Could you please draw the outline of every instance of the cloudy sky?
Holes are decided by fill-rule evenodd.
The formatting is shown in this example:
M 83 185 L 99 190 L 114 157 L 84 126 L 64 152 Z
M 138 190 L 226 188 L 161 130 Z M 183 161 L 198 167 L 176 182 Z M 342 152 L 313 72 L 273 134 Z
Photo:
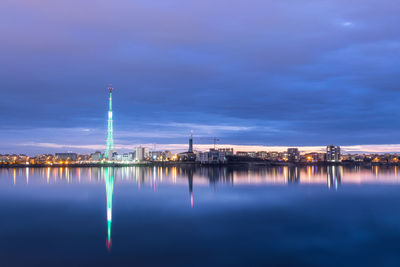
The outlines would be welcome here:
M 176 0 L 157 1 L 153 0 L 58 0 L 1 0 L 0 5 L 0 59 L 1 98 L 0 153 L 21 152 L 25 151 L 29 153 L 71 150 L 89 151 L 105 145 L 107 110 L 107 84 L 112 83 L 115 88 L 114 101 L 115 143 L 122 148 L 139 144 L 185 144 L 191 129 L 199 143 L 211 143 L 210 137 L 217 136 L 222 144 L 281 146 L 322 146 L 330 143 L 344 146 L 400 143 L 400 119 L 397 115 L 400 100 L 400 6 L 397 0 L 279 0 L 206 0 L 198 1 Z M 391 146 L 396 152 L 399 146 Z

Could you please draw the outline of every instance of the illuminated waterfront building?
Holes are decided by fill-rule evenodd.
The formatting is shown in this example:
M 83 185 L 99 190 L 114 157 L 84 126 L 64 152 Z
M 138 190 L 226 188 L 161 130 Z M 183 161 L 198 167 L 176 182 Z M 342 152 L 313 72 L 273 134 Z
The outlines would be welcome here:
M 78 157 L 79 156 L 75 153 L 56 153 L 55 155 L 57 159 L 65 160 L 76 161 Z
M 326 160 L 329 162 L 339 162 L 341 158 L 340 152 L 340 148 L 339 146 L 329 145 L 326 149 L 327 153 L 326 156 Z
M 247 153 L 249 157 L 254 158 L 258 157 L 257 156 L 257 152 L 253 151 Z
M 146 149 L 143 147 L 139 147 L 135 148 L 135 160 L 138 161 L 143 161 L 145 159 Z
M 112 158 L 115 159 L 118 161 L 128 162 L 129 161 L 133 161 L 135 157 L 135 153 L 130 152 L 130 153 L 117 154 L 117 155 Z
M 236 154 L 236 156 L 243 157 L 247 157 L 248 156 L 248 152 L 241 151 L 237 151 Z
M 200 162 L 201 163 L 208 163 L 209 159 L 209 153 L 207 152 L 202 152 L 198 153 L 196 157 L 196 161 Z
M 312 153 L 308 153 L 304 154 L 304 158 L 303 159 L 307 162 L 321 162 L 325 161 L 325 153 L 311 152 Z
M 112 93 L 113 89 L 110 85 L 108 88 L 109 92 L 109 103 L 108 120 L 107 139 L 106 145 L 106 149 L 104 157 L 107 159 L 111 159 L 114 148 L 113 131 L 113 121 L 112 102 Z
M 170 160 L 173 156 L 171 151 L 165 150 L 167 151 L 155 151 L 149 152 L 149 158 L 153 160 Z
M 225 156 L 232 156 L 234 155 L 234 151 L 233 148 L 219 148 L 218 151 L 222 153 L 225 153 Z
M 273 151 L 272 152 L 268 152 L 267 157 L 269 160 L 277 161 L 279 158 L 279 152 Z
M 90 156 L 90 160 L 93 161 L 100 161 L 102 156 L 102 153 L 100 151 L 96 151 L 96 152 L 91 154 Z
M 156 160 L 161 159 L 163 158 L 164 152 L 162 151 L 151 151 L 150 153 L 150 157 L 152 160 Z
M 226 162 L 226 154 L 223 152 L 218 151 L 220 150 L 214 149 L 210 149 L 209 152 L 202 152 L 197 154 L 196 157 L 196 161 L 197 161 L 203 164 L 218 164 Z
M 300 159 L 300 153 L 298 149 L 299 148 L 288 148 L 287 151 L 287 155 L 288 161 L 293 162 L 298 162 Z
M 257 157 L 257 158 L 266 159 L 268 157 L 268 153 L 265 151 L 259 151 L 256 153 Z

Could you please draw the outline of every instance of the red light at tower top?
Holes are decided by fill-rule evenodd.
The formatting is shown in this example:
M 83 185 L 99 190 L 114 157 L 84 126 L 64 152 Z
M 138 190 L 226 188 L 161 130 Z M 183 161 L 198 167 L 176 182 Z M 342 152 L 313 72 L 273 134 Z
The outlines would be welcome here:
M 111 84 L 106 88 L 109 90 L 110 94 L 114 89 Z

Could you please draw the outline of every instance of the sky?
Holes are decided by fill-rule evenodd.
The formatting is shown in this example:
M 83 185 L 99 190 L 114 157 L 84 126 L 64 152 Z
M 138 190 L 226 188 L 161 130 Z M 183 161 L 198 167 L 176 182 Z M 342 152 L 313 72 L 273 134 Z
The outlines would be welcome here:
M 220 144 L 241 146 L 242 148 L 299 146 L 316 148 L 334 144 L 364 151 L 400 151 L 400 119 L 397 115 L 400 96 L 400 7 L 398 0 L 282 0 L 278 1 L 258 0 L 209 0 L 195 1 L 173 0 L 160 1 L 148 0 L 58 0 L 1 0 L 0 5 L 0 74 L 1 86 L 0 111 L 2 115 L 0 127 L 0 153 L 88 152 L 105 147 L 107 120 L 107 85 L 112 83 L 115 90 L 113 96 L 115 144 L 122 152 L 142 143 L 153 148 L 180 147 L 186 143 L 192 129 L 195 137 L 195 144 L 211 144 L 213 137 L 218 137 Z

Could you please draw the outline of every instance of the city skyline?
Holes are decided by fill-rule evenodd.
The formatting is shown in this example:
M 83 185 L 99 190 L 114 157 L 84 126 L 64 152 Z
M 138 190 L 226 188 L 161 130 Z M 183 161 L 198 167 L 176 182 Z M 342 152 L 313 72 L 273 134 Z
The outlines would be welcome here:
M 400 31 L 395 25 L 399 24 L 399 7 L 395 1 L 355 1 L 351 3 L 340 1 L 313 4 L 302 1 L 273 3 L 254 1 L 251 5 L 244 2 L 206 1 L 200 4 L 172 1 L 167 4 L 151 2 L 99 2 L 95 5 L 76 1 L 64 2 L 57 5 L 47 1 L 34 5 L 27 0 L 13 1 L 6 0 L 0 5 L 7 15 L 3 17 L 13 30 L 0 29 L 3 39 L 0 52 L 3 62 L 0 74 L 2 81 L 2 114 L 0 153 L 25 153 L 29 154 L 64 151 L 90 152 L 104 146 L 107 111 L 104 89 L 110 81 L 119 91 L 114 95 L 115 135 L 115 147 L 123 150 L 139 144 L 181 148 L 186 143 L 191 130 L 199 137 L 218 137 L 225 146 L 308 147 L 324 147 L 329 144 L 339 145 L 343 148 L 356 146 L 355 152 L 399 152 L 400 119 L 396 117 L 399 79 Z M 90 14 L 78 10 L 91 10 Z
M 204 0 L 200 1 L 108 0 L 0 0 L 0 48 L 1 112 L 0 135 L 0 191 L 2 218 L 0 225 L 0 261 L 2 266 L 255 266 L 399 266 L 400 218 L 400 118 L 397 114 L 400 95 L 400 4 L 395 0 Z
M 21 149 L 19 153 L 17 148 L 9 153 L 2 153 L 5 154 L 24 154 L 29 156 L 33 156 L 39 154 L 52 154 L 62 152 L 68 152 L 82 154 L 89 154 L 97 151 L 104 152 L 105 146 L 104 144 L 90 145 L 77 146 L 46 143 L 38 144 L 39 148 L 38 152 L 27 153 L 26 150 Z M 274 151 L 281 152 L 287 151 L 288 148 L 294 147 L 298 148 L 301 153 L 308 153 L 313 152 L 326 153 L 326 146 L 261 146 L 222 144 L 218 144 L 216 148 L 233 148 L 235 152 L 239 151 L 250 152 L 266 151 L 270 152 Z M 363 145 L 341 146 L 342 152 L 344 154 L 382 154 L 387 153 L 396 154 L 400 154 L 400 145 L 384 145 Z M 115 145 L 116 152 L 121 153 L 125 153 L 133 151 L 138 147 L 143 147 L 148 148 L 152 151 L 170 151 L 174 153 L 184 152 L 188 150 L 188 144 L 160 144 L 151 143 L 147 144 Z M 214 144 L 198 144 L 194 143 L 193 146 L 195 151 L 206 151 L 214 146 Z

